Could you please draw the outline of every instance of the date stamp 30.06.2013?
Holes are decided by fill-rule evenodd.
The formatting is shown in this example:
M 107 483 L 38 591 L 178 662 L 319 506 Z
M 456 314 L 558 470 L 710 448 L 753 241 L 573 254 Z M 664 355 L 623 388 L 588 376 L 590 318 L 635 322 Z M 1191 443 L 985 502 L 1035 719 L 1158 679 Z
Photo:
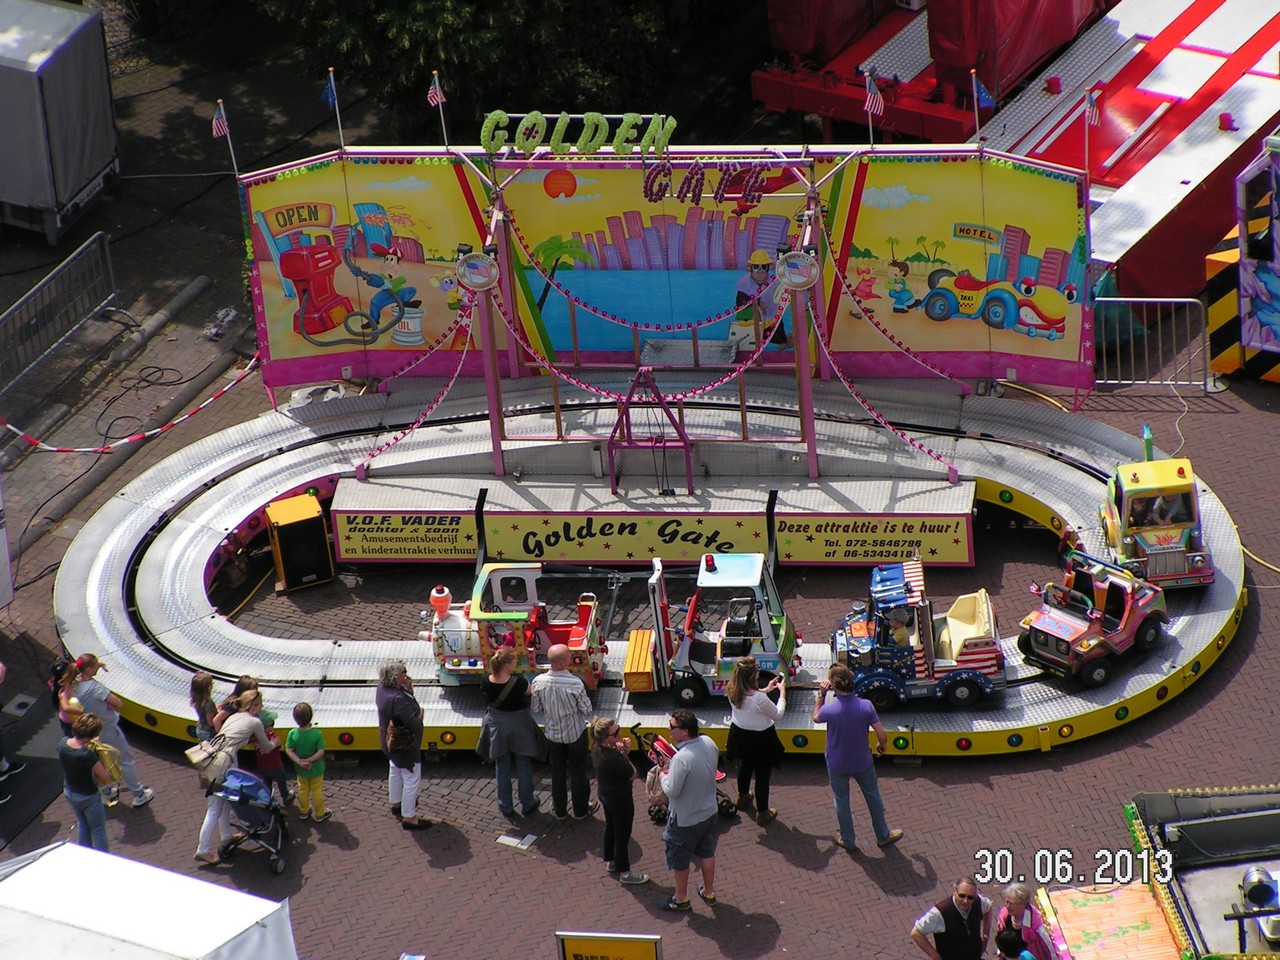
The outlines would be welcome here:
M 1151 883 L 1168 883 L 1173 877 L 1173 858 L 1169 850 L 1098 849 L 1079 854 L 1069 849 L 1042 848 L 1033 852 L 1030 864 L 1019 864 L 1014 853 L 1006 848 L 981 848 L 975 851 L 974 879 L 981 883 L 1007 884 L 1016 882 L 1049 885 Z

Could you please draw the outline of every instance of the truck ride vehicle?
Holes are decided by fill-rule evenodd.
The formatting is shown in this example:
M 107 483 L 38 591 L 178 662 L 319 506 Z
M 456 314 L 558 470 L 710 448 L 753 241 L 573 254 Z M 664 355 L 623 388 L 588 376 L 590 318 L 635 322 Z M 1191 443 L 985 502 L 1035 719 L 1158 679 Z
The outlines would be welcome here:
M 724 696 L 736 659 L 752 655 L 760 666 L 762 686 L 774 676 L 791 677 L 799 665 L 796 650 L 800 636 L 784 612 L 779 594 L 762 553 L 705 554 L 699 561 L 695 592 L 686 604 L 673 607 L 668 600 L 662 561 L 655 557 L 648 588 L 654 620 L 654 629 L 638 629 L 631 632 L 624 671 L 624 688 L 633 694 L 671 689 L 682 706 L 695 706 L 709 694 Z
M 906 700 L 941 699 L 955 706 L 970 706 L 984 696 L 1006 689 L 1007 679 L 995 612 L 985 589 L 955 599 L 944 615 L 934 615 L 932 601 L 925 595 L 923 569 L 920 560 L 878 565 L 872 572 L 869 604 L 858 601 L 831 637 L 835 660 L 846 663 L 855 674 L 854 693 L 870 701 L 878 711 L 891 710 Z
M 549 617 L 547 603 L 539 598 L 539 581 L 543 565 L 535 562 L 496 562 L 483 565 L 468 602 L 453 605 L 449 590 L 439 585 L 431 595 L 432 610 L 420 614 L 425 627 L 417 637 L 433 645 L 440 683 L 446 687 L 479 682 L 488 672 L 488 658 L 501 647 L 514 648 L 518 655 L 517 672 L 531 674 L 547 670 L 546 651 L 554 644 L 567 644 L 571 653 L 570 671 L 579 676 L 588 690 L 594 690 L 600 679 L 607 647 L 600 634 L 597 597 L 592 593 L 579 594 L 572 619 L 554 620 Z
M 1031 584 L 1030 591 L 1041 598 L 1041 606 L 1022 620 L 1017 645 L 1025 660 L 1060 678 L 1077 676 L 1086 688 L 1096 688 L 1106 683 L 1114 672 L 1118 658 L 1133 648 L 1149 652 L 1160 643 L 1162 625 L 1169 621 L 1163 589 L 1132 574 L 1125 568 L 1071 549 L 1064 558 L 1066 569 L 1060 583 Z
M 1110 559 L 1139 577 L 1166 589 L 1210 584 L 1216 577 L 1212 559 L 1203 539 L 1196 481 L 1190 461 L 1186 459 L 1154 460 L 1150 428 L 1144 425 L 1143 436 L 1146 459 L 1141 462 L 1120 464 L 1108 482 L 1107 500 L 1100 505 L 1099 512 Z

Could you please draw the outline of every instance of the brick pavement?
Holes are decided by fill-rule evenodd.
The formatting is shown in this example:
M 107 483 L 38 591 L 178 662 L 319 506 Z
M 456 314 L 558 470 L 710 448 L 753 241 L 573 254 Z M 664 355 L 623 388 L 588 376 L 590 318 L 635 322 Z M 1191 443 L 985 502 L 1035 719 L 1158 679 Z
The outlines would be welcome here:
M 972 869 L 977 847 L 1006 847 L 1029 873 L 1036 849 L 1069 849 L 1086 869 L 1095 851 L 1127 844 L 1119 805 L 1141 790 L 1273 780 L 1259 742 L 1274 726 L 1280 654 L 1263 640 L 1280 626 L 1272 597 L 1280 576 L 1250 561 L 1251 603 L 1236 641 L 1198 686 L 1160 711 L 1104 736 L 1042 755 L 886 764 L 880 773 L 891 821 L 909 831 L 899 848 L 850 858 L 828 842 L 834 826 L 821 763 L 791 759 L 775 780 L 780 820 L 764 830 L 745 820 L 726 826 L 720 849 L 719 909 L 696 904 L 693 915 L 661 916 L 652 903 L 667 885 L 657 830 L 642 819 L 636 824 L 637 867 L 655 874 L 656 885 L 623 889 L 603 876 L 595 850 L 599 823 L 558 825 L 541 815 L 519 823 L 540 839 L 525 853 L 494 843 L 510 825 L 496 813 L 491 778 L 471 755 L 448 756 L 428 767 L 424 803 L 439 826 L 418 835 L 403 833 L 386 814 L 380 760 L 337 762 L 328 786 L 335 820 L 302 826 L 278 878 L 254 855 L 213 871 L 196 871 L 190 858 L 204 803 L 175 744 L 136 729 L 132 734 L 146 782 L 157 788 L 157 801 L 141 812 L 118 806 L 109 816 L 113 852 L 275 899 L 290 897 L 300 955 L 315 960 L 387 960 L 406 950 L 441 958 L 550 956 L 555 928 L 663 933 L 664 955 L 675 960 L 859 954 L 896 960 L 919 956 L 905 936 L 909 923 L 960 872 Z M 198 335 L 214 310 L 239 301 L 239 232 L 230 182 L 129 179 L 72 234 L 66 252 L 94 229 L 111 229 L 124 302 L 147 313 L 196 274 L 214 277 L 213 288 L 150 345 L 147 355 L 99 389 L 65 435 L 90 436 L 105 400 L 123 391 L 112 412 L 144 418 L 168 387 L 128 389 L 124 379 L 145 363 L 193 374 L 218 348 Z M 218 170 L 226 157 L 206 133 L 213 97 L 246 89 L 255 99 L 229 102 L 234 136 L 245 168 L 333 147 L 323 107 L 288 56 L 252 69 L 244 59 L 204 72 L 158 63 L 116 82 L 128 173 Z M 1271 564 L 1280 563 L 1280 515 L 1269 508 L 1280 429 L 1273 386 L 1233 382 L 1225 395 L 1179 399 L 1166 390 L 1108 392 L 1089 399 L 1085 414 L 1131 431 L 1150 421 L 1160 446 L 1173 451 L 1181 428 L 1187 453 L 1237 518 L 1245 545 Z M 145 448 L 20 560 L 20 581 L 58 562 L 75 527 L 130 477 L 199 436 L 257 414 L 266 402 L 253 381 L 209 412 Z M 983 534 L 975 570 L 930 573 L 930 590 L 941 597 L 988 585 L 1006 625 L 1025 607 L 1024 582 L 1044 573 L 1046 553 L 1033 535 Z M 8 692 L 38 690 L 37 674 L 57 644 L 50 604 L 52 577 L 28 585 L 0 620 L 0 654 L 14 670 Z M 781 585 L 803 628 L 824 632 L 863 586 L 859 572 L 787 572 Z M 31 455 L 4 476 L 11 542 L 53 487 L 84 465 Z M 5 234 L 4 269 L 28 271 L 0 278 L 0 296 L 11 301 L 56 257 L 39 243 Z M 67 835 L 72 818 L 58 799 L 5 850 L 5 858 Z M 349 596 L 388 629 L 411 607 L 393 589 L 357 591 L 352 582 Z M 307 627 L 304 592 L 292 612 L 264 600 L 245 614 Z M 343 103 L 349 143 L 365 119 Z M 866 820 L 855 799 L 855 820 L 865 833 Z

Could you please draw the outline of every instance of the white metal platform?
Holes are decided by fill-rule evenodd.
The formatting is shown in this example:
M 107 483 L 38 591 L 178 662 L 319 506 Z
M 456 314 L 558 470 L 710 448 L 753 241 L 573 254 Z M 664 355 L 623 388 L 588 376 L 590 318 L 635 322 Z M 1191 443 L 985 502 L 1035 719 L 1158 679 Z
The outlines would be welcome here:
M 269 708 L 280 711 L 305 698 L 325 717 L 328 730 L 350 735 L 340 746 L 376 749 L 376 720 L 370 686 L 384 657 L 402 657 L 415 677 L 432 677 L 434 661 L 409 624 L 401 637 L 300 640 L 261 637 L 237 627 L 213 609 L 202 586 L 205 562 L 226 534 L 259 506 L 318 477 L 348 476 L 384 433 L 412 420 L 431 394 L 426 392 L 345 398 L 266 415 L 193 444 L 139 477 L 108 502 L 80 531 L 58 572 L 54 602 L 62 640 L 69 650 L 111 659 L 114 691 L 127 701 L 128 718 L 180 736 L 187 728 L 189 671 L 199 668 L 230 677 L 248 670 L 262 679 Z M 886 716 L 900 753 L 1001 752 L 1078 739 L 1145 713 L 1194 682 L 1234 633 L 1244 589 L 1243 553 L 1233 522 L 1207 487 L 1200 496 L 1205 538 L 1218 566 L 1217 581 L 1204 591 L 1170 594 L 1171 624 L 1167 641 L 1101 690 L 1085 691 L 1069 685 L 1033 684 L 1009 689 L 999 710 L 906 710 Z M 977 486 L 1010 491 L 1039 502 L 1081 532 L 1089 549 L 1100 550 L 1095 509 L 1105 494 L 1098 475 L 1142 456 L 1139 439 L 1083 418 L 1028 403 L 945 393 L 928 384 L 900 384 L 865 388 L 880 413 L 919 434 L 934 429 L 961 433 L 932 435 L 929 442 Z M 428 424 L 375 461 L 374 476 L 437 475 L 458 483 L 493 484 L 486 403 L 471 384 L 450 397 Z M 838 384 L 818 384 L 818 437 L 824 477 L 939 484 L 941 469 L 888 436 L 857 408 Z M 697 446 L 698 459 L 718 478 L 737 476 L 746 487 L 766 484 L 792 498 L 808 483 L 803 466 L 768 444 L 721 443 Z M 607 497 L 608 483 L 584 469 L 591 445 L 532 443 L 508 447 L 506 465 L 542 482 L 561 481 Z M 477 691 L 420 686 L 432 745 L 473 746 L 482 710 Z M 627 699 L 619 686 L 604 685 L 595 694 L 598 709 L 617 713 L 622 723 L 662 727 L 673 702 L 667 694 Z M 543 380 L 504 385 L 511 432 L 548 433 L 551 412 L 536 409 L 547 389 Z M 782 726 L 794 749 L 821 749 L 823 735 L 810 722 L 811 695 L 798 690 Z M 686 408 L 689 431 L 723 435 L 740 413 L 728 399 L 723 406 Z M 785 377 L 772 386 L 757 384 L 752 392 L 780 431 L 788 425 L 778 410 L 794 406 L 794 385 Z M 571 431 L 600 418 L 599 408 L 574 408 L 571 398 L 561 413 Z M 141 549 L 133 605 L 150 638 L 135 627 L 125 587 L 132 557 Z M 728 721 L 724 702 L 711 701 L 698 713 L 713 726 Z M 621 677 L 622 644 L 610 653 L 607 677 Z M 805 658 L 810 667 L 825 662 L 819 648 Z M 1066 461 L 1094 467 L 1092 474 Z

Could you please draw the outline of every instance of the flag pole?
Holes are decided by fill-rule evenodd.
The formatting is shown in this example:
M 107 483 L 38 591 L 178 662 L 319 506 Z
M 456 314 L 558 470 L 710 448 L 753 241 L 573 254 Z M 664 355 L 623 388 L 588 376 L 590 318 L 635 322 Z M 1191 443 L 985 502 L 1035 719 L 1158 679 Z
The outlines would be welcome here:
M 342 127 L 334 74 L 334 67 L 330 66 L 327 71 L 329 75 L 328 79 L 337 125 L 341 150 L 345 151 L 345 142 Z
M 238 167 L 234 151 L 230 130 L 226 118 L 226 113 L 223 99 L 219 98 L 217 101 L 217 108 L 226 126 L 226 133 L 225 135 L 233 167 L 233 173 L 238 179 Z
M 440 84 L 438 74 L 438 70 L 432 70 L 432 88 L 437 91 L 437 100 L 436 104 L 439 114 L 444 145 L 447 149 L 449 146 L 443 110 L 444 98 Z
M 981 127 L 979 108 L 979 100 L 977 86 L 976 68 L 971 68 L 970 72 L 971 78 L 971 86 L 973 102 L 973 108 L 975 120 L 975 137 L 979 135 Z
M 1084 153 L 1083 160 L 1084 180 L 1083 199 L 1085 226 L 1087 264 L 1092 258 L 1092 245 L 1089 227 L 1091 201 L 1090 152 L 1090 128 L 1093 124 L 1090 107 L 1090 99 L 1092 95 L 1092 89 L 1086 89 L 1085 98 L 1085 107 L 1083 112 L 1084 130 Z

